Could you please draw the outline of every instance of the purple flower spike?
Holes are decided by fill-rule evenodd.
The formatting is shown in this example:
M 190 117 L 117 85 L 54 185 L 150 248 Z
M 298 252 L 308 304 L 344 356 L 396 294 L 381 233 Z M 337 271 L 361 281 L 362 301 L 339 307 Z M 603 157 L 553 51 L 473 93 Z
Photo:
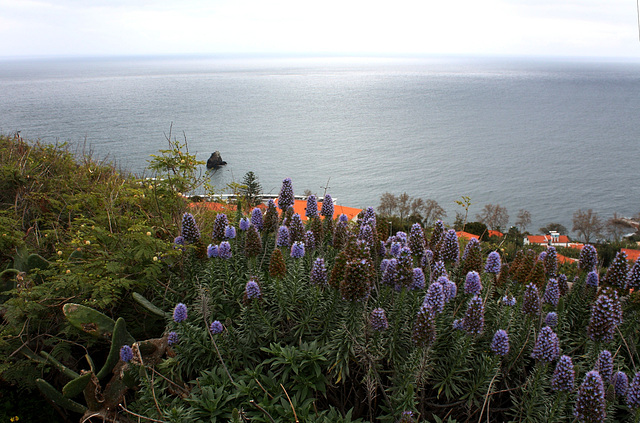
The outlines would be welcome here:
M 571 392 L 574 388 L 575 376 L 575 370 L 570 356 L 562 355 L 559 360 L 554 371 L 551 381 L 551 388 L 555 391 Z
M 221 240 L 225 238 L 225 230 L 229 223 L 226 214 L 222 213 L 216 215 L 215 221 L 214 219 L 212 238 L 215 240 Z
M 282 211 L 286 211 L 290 206 L 293 206 L 294 202 L 294 195 L 291 178 L 285 178 L 282 183 L 281 190 L 278 199 L 278 206 Z
M 250 280 L 246 285 L 245 289 L 245 293 L 248 300 L 256 299 L 260 299 L 261 297 L 261 292 L 260 288 L 258 284 L 255 280 Z
M 217 245 L 215 245 L 209 244 L 209 246 L 207 248 L 207 254 L 208 258 L 213 258 L 218 257 L 219 253 L 218 249 L 219 250 Z
M 451 229 L 444 235 L 443 246 L 441 252 L 442 261 L 454 263 L 458 262 L 460 253 L 459 248 L 459 244 L 457 235 L 455 229 Z
M 636 289 L 636 290 L 640 288 L 640 259 L 637 259 L 635 263 L 632 267 L 627 276 L 627 287 L 630 288 Z
M 231 258 L 232 257 L 232 253 L 231 246 L 228 241 L 225 241 L 221 242 L 218 248 L 218 257 L 227 260 Z
M 305 233 L 305 237 L 304 244 L 306 249 L 309 250 L 314 250 L 316 247 L 316 242 L 315 235 L 312 231 L 308 231 Z
M 586 375 L 584 380 L 578 391 L 574 412 L 574 416 L 581 422 L 590 422 L 588 423 L 604 422 L 606 417 L 606 411 L 605 392 L 603 382 L 600 374 L 596 371 L 589 371 Z
M 485 272 L 490 273 L 496 274 L 500 272 L 501 266 L 501 259 L 499 253 L 495 251 L 493 251 L 488 255 L 485 267 Z
M 560 293 L 558 284 L 557 280 L 552 278 L 548 280 L 544 295 L 543 296 L 543 301 L 544 303 L 552 305 L 553 307 L 557 307 L 559 301 Z
M 580 254 L 579 261 L 579 268 L 585 271 L 590 272 L 596 270 L 597 264 L 597 252 L 594 246 L 590 245 L 591 244 L 586 244 L 582 249 Z
M 332 197 L 328 194 L 326 194 L 323 200 L 320 214 L 326 218 L 333 219 L 334 211 L 334 206 Z
M 464 287 L 465 294 L 477 295 L 481 293 L 482 287 L 481 282 L 479 274 L 475 271 L 471 271 L 467 273 L 465 282 Z
M 542 361 L 551 362 L 559 357 L 559 343 L 558 338 L 554 331 L 548 326 L 544 326 L 541 330 L 536 341 L 532 354 L 531 353 L 532 358 Z
M 297 259 L 303 258 L 305 254 L 305 250 L 304 243 L 297 241 L 292 245 L 290 254 L 292 258 Z
M 634 376 L 631 383 L 628 388 L 626 401 L 628 406 L 632 409 L 635 410 L 640 407 L 640 372 Z
M 421 268 L 418 267 L 413 269 L 413 278 L 412 289 L 415 290 L 421 290 L 425 288 L 425 277 L 423 272 Z
M 596 271 L 592 271 L 587 274 L 585 282 L 586 286 L 597 288 L 599 285 L 599 277 L 597 272 Z
M 256 229 L 261 230 L 263 227 L 263 215 L 261 209 L 256 207 L 252 210 L 251 215 L 251 223 Z
M 216 320 L 212 322 L 209 328 L 210 331 L 212 335 L 216 335 L 222 333 L 224 329 L 224 328 L 220 321 Z
M 544 324 L 549 327 L 554 328 L 557 326 L 558 322 L 558 316 L 556 312 L 550 312 L 546 315 L 545 319 Z
M 310 282 L 315 285 L 322 287 L 327 286 L 327 272 L 324 260 L 323 258 L 317 258 L 314 262 L 311 272 L 310 277 Z
M 385 312 L 383 308 L 377 308 L 372 311 L 370 317 L 370 324 L 373 330 L 379 332 L 387 329 L 389 325 Z
M 200 233 L 199 231 L 193 215 L 189 213 L 184 213 L 182 220 L 182 235 L 187 243 L 192 243 L 197 242 L 200 238 Z
M 465 314 L 464 321 L 464 328 L 468 335 L 479 335 L 483 332 L 484 324 L 484 307 L 482 298 L 476 294 L 468 303 L 468 307 Z
M 503 304 L 504 304 L 507 306 L 514 306 L 516 303 L 516 298 L 510 295 L 504 295 L 502 299 Z
M 613 357 L 611 353 L 607 350 L 603 350 L 599 355 L 593 370 L 597 370 L 600 374 L 604 382 L 609 382 L 613 374 Z
M 617 396 L 624 397 L 626 396 L 629 384 L 628 378 L 625 372 L 619 371 L 612 377 L 612 383 L 614 386 L 615 393 Z
M 621 306 L 617 294 L 614 290 L 603 290 L 601 295 L 598 296 L 592 309 L 591 318 L 587 330 L 588 336 L 594 341 L 609 342 L 613 339 L 617 325 L 621 323 L 622 319 L 622 315 Z
M 185 251 L 185 240 L 183 236 L 177 236 L 174 240 L 174 248 L 183 251 Z
M 538 292 L 537 286 L 533 284 L 526 285 L 525 291 L 523 295 L 523 301 L 522 312 L 531 316 L 538 316 L 540 313 L 540 300 Z
M 179 323 L 183 322 L 183 321 L 187 320 L 188 315 L 187 313 L 187 309 L 186 305 L 182 303 L 178 303 L 174 308 L 173 317 L 174 322 Z
M 398 263 L 397 259 L 393 258 L 391 259 L 386 259 L 387 261 L 384 268 L 382 279 L 382 284 L 388 286 L 395 286 L 395 284 L 397 273 L 397 267 Z M 381 265 L 382 267 L 382 262 Z
M 319 217 L 317 203 L 317 198 L 315 195 L 311 195 L 307 197 L 307 202 L 305 214 L 308 218 L 315 218 Z
M 245 217 L 240 220 L 239 225 L 240 230 L 243 231 L 243 232 L 248 230 L 251 224 L 250 220 L 247 218 Z
M 444 310 L 445 302 L 445 295 L 443 287 L 440 283 L 436 281 L 431 284 L 428 289 L 423 304 L 429 307 L 436 314 L 440 313 Z
M 506 331 L 500 328 L 495 334 L 490 347 L 492 351 L 495 354 L 499 356 L 504 356 L 508 354 L 509 348 L 509 340 L 508 335 Z
M 338 218 L 338 221 L 344 223 L 348 223 L 348 216 L 345 214 L 340 214 Z
M 178 343 L 179 339 L 178 333 L 174 331 L 170 331 L 167 338 L 167 343 L 168 345 L 172 345 Z
M 225 229 L 225 238 L 228 239 L 234 239 L 236 236 L 236 228 L 232 226 L 227 226 Z
M 279 247 L 286 247 L 290 245 L 290 233 L 289 228 L 283 225 L 279 228 L 277 237 L 276 241 L 276 245 Z
M 133 358 L 133 352 L 130 346 L 128 345 L 123 345 L 120 350 L 120 357 L 121 361 L 126 362 L 130 362 Z

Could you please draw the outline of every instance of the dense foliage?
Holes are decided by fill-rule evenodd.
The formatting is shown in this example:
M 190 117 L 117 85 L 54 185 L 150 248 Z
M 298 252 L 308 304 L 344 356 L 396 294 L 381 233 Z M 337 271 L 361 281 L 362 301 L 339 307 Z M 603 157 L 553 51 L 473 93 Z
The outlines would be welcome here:
M 330 195 L 307 219 L 276 207 L 214 216 L 199 204 L 189 206 L 179 194 L 194 185 L 196 162 L 177 142 L 151 162 L 158 178 L 142 181 L 120 175 L 111 167 L 88 160 L 78 164 L 62 146 L 31 146 L 2 137 L 2 220 L 2 260 L 4 295 L 1 347 L 3 383 L 43 394 L 65 418 L 101 421 L 335 422 L 556 421 L 634 421 L 638 416 L 640 381 L 638 362 L 640 297 L 627 284 L 637 285 L 635 273 L 630 271 L 626 284 L 620 269 L 605 279 L 606 269 L 597 266 L 600 278 L 588 277 L 592 264 L 558 266 L 555 254 L 522 249 L 507 256 L 489 243 L 463 243 L 439 220 L 432 229 L 415 223 L 409 232 L 385 233 L 386 221 L 379 226 L 373 209 L 365 209 L 357 221 L 329 218 Z M 294 185 L 285 179 L 279 206 L 291 201 Z

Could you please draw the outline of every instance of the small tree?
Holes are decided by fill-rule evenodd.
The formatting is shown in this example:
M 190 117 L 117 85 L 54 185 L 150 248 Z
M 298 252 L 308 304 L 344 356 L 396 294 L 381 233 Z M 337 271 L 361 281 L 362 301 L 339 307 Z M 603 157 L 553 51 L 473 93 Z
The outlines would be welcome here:
M 411 198 L 408 193 L 405 192 L 397 197 L 397 202 L 398 206 L 397 207 L 399 214 L 400 219 L 402 225 L 404 222 L 404 218 L 408 216 L 411 210 Z
M 612 240 L 617 242 L 621 240 L 622 236 L 626 233 L 632 230 L 635 230 L 635 228 L 622 220 L 621 220 L 615 211 L 613 217 L 607 220 L 605 224 L 605 228 L 607 233 L 612 239 Z
M 517 219 L 515 223 L 515 224 L 519 229 L 523 233 L 526 229 L 531 223 L 531 214 L 528 210 L 522 209 L 520 209 L 517 215 Z
M 476 216 L 477 220 L 482 223 L 486 224 L 488 228 L 495 230 L 506 227 L 509 219 L 509 216 L 506 208 L 499 205 L 488 204 L 484 206 L 484 207 L 481 213 Z
M 590 209 L 584 211 L 580 209 L 573 214 L 573 226 L 572 231 L 577 232 L 579 236 L 583 239 L 585 243 L 589 243 L 593 237 L 601 235 L 604 225 L 597 213 Z
M 546 234 L 552 231 L 558 232 L 558 233 L 562 235 L 566 235 L 569 233 L 568 232 L 567 228 L 563 225 L 559 223 L 549 223 L 549 224 L 543 227 L 539 228 L 539 231 L 544 234 Z
M 446 217 L 447 213 L 439 204 L 436 200 L 431 199 L 427 199 L 424 204 L 423 211 L 423 223 L 425 227 L 429 227 L 433 225 L 437 220 L 441 220 Z
M 383 216 L 389 216 L 393 215 L 396 210 L 398 206 L 398 202 L 396 196 L 389 192 L 386 192 L 381 195 L 380 200 L 380 204 L 378 207 L 378 213 Z
M 261 203 L 262 187 L 256 176 L 253 171 L 248 171 L 244 176 L 242 183 L 242 187 L 240 190 L 240 192 L 247 202 L 249 206 L 253 207 Z

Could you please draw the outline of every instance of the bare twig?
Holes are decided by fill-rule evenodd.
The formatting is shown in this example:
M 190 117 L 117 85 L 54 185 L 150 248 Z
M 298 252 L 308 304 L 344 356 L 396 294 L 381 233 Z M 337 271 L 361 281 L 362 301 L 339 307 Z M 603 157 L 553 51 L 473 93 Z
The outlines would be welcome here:
M 281 387 L 285 393 L 286 396 L 289 402 L 293 412 L 295 421 L 297 423 L 299 423 L 296 412 L 288 394 L 286 390 L 283 385 L 284 384 L 280 384 Z
M 119 404 L 120 408 L 127 413 L 137 417 L 143 419 L 150 421 L 161 423 L 168 423 L 168 422 L 161 420 L 155 419 L 148 417 L 143 416 L 139 414 L 133 412 L 127 409 L 121 404 Z
M 263 408 L 259 405 L 253 400 L 250 400 L 249 402 L 261 411 L 269 418 L 272 423 L 275 423 L 275 421 L 269 413 Z

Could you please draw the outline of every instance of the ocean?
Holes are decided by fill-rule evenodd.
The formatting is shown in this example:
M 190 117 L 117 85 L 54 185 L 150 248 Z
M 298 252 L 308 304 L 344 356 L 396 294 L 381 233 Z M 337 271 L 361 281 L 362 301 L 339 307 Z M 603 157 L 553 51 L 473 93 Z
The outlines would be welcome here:
M 452 223 L 457 212 L 464 212 L 455 202 L 463 196 L 471 197 L 470 221 L 489 203 L 506 206 L 512 226 L 520 209 L 530 210 L 533 222 L 527 229 L 535 234 L 539 227 L 555 221 L 571 230 L 574 211 L 592 209 L 606 220 L 615 213 L 628 217 L 640 212 L 640 63 L 591 60 L 458 58 L 278 58 L 161 57 L 157 58 L 99 58 L 0 61 L 0 132 L 49 143 L 68 142 L 80 149 L 90 150 L 95 158 L 105 158 L 136 174 L 144 174 L 150 155 L 167 146 L 167 135 L 187 141 L 190 152 L 203 162 L 217 149 L 229 164 L 209 177 L 219 193 L 232 181 L 240 182 L 247 171 L 254 171 L 266 193 L 277 194 L 283 178 L 292 177 L 295 194 L 329 192 L 342 205 L 356 207 L 377 206 L 383 192 L 435 200 L 448 212 L 445 222 Z

